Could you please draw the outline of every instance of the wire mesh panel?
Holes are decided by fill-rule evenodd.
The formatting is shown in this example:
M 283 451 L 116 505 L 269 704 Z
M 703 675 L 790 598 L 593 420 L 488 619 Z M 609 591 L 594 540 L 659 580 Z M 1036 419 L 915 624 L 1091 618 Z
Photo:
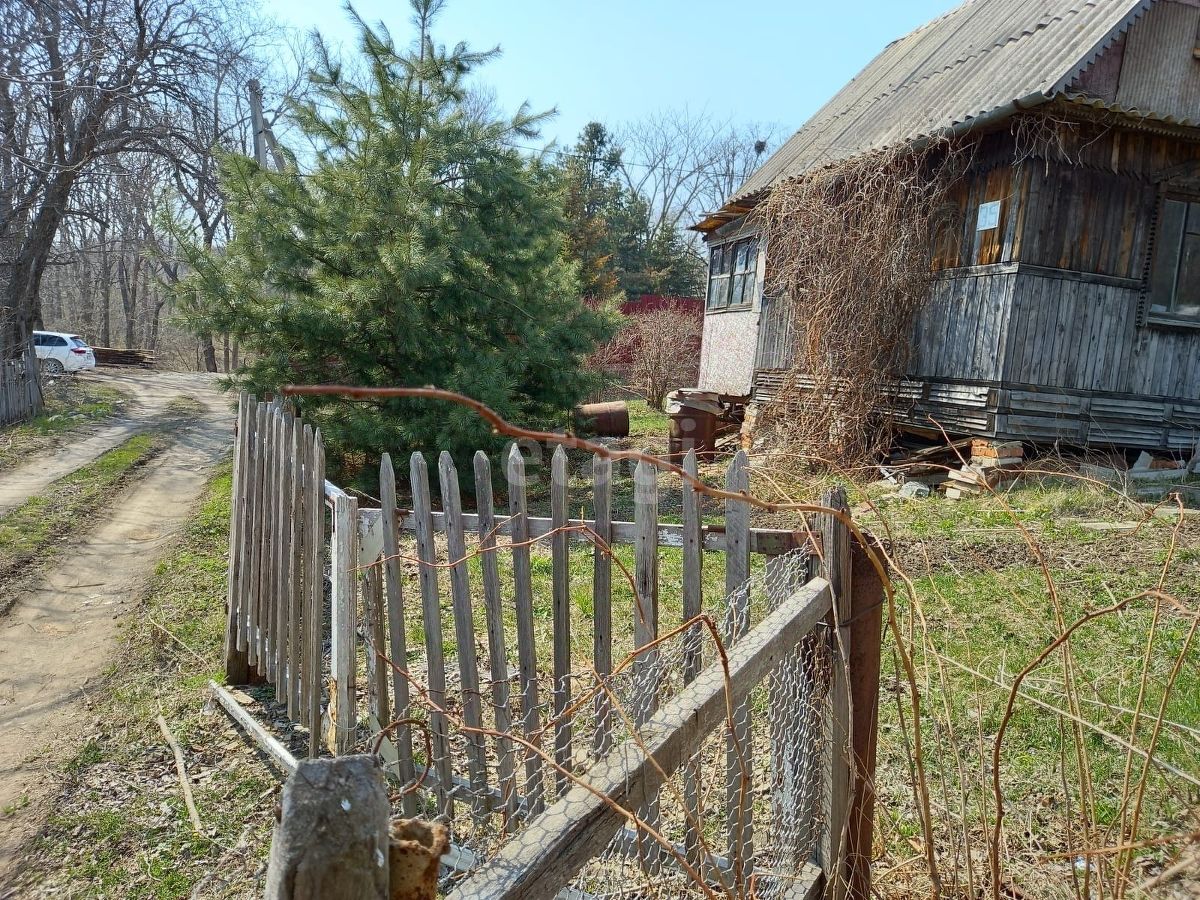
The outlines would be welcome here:
M 422 814 L 449 816 L 454 846 L 443 888 L 494 865 L 498 854 L 540 818 L 562 815 L 563 800 L 581 787 L 594 792 L 616 758 L 632 747 L 649 747 L 658 735 L 659 722 L 643 713 L 648 705 L 662 711 L 684 696 L 698 672 L 727 672 L 730 649 L 724 637 L 732 620 L 748 632 L 809 580 L 810 558 L 806 550 L 776 558 L 719 605 L 719 613 L 664 634 L 656 644 L 616 661 L 611 675 L 601 677 L 591 665 L 574 669 L 556 686 L 546 666 L 538 672 L 540 730 L 527 736 L 518 725 L 498 730 L 493 684 L 481 674 L 478 692 L 484 711 L 479 731 L 466 723 L 462 685 L 448 674 L 455 669 L 447 652 L 447 687 L 436 711 L 416 664 L 408 672 L 416 688 L 410 715 L 427 723 L 444 717 L 448 730 L 443 752 L 416 727 L 414 740 Z M 789 897 L 800 882 L 812 879 L 811 859 L 820 829 L 821 747 L 829 660 L 822 629 L 791 639 L 789 652 L 772 661 L 745 697 L 745 718 L 732 730 L 732 709 L 693 747 L 656 792 L 619 805 L 617 833 L 572 880 L 572 896 L 637 897 Z M 738 807 L 748 809 L 754 822 L 753 841 L 731 842 L 727 755 L 731 742 L 737 762 Z M 515 665 L 506 684 L 512 703 L 498 719 L 519 723 L 524 717 Z M 557 759 L 553 737 L 565 722 L 574 736 L 570 760 Z M 472 778 L 472 752 L 480 737 L 484 737 L 486 778 Z M 528 756 L 540 763 L 530 768 L 509 765 L 504 751 L 510 746 L 518 759 Z M 438 801 L 441 773 L 450 769 L 449 805 Z M 515 771 L 516 800 L 501 791 Z M 534 811 L 529 797 L 544 797 L 545 812 Z M 561 715 L 553 709 L 555 693 L 566 698 Z M 736 732 L 750 735 L 745 745 L 731 739 Z M 480 673 L 491 671 L 490 660 L 480 659 Z M 485 818 L 471 813 L 480 808 L 490 811 Z M 731 845 L 743 854 L 731 859 Z

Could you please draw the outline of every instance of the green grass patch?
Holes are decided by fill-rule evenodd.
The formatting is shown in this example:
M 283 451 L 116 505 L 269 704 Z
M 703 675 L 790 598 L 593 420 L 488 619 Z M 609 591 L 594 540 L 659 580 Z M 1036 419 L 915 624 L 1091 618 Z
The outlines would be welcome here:
M 122 411 L 127 402 L 126 395 L 112 387 L 76 377 L 59 379 L 44 388 L 44 410 L 41 415 L 27 422 L 0 431 L 0 470 L 19 464 L 31 454 L 53 445 L 74 432 L 88 425 L 108 419 Z
M 31 498 L 0 518 L 0 574 L 9 573 L 45 556 L 56 540 L 81 531 L 91 524 L 105 501 L 116 493 L 138 469 L 159 454 L 167 444 L 159 437 L 148 433 L 135 436 L 83 467 L 55 482 L 43 493 Z
M 66 790 L 33 850 L 25 880 L 45 891 L 60 888 L 79 898 L 186 898 L 206 876 L 211 890 L 203 896 L 241 896 L 251 889 L 269 844 L 275 776 L 233 731 L 226 717 L 205 708 L 204 688 L 209 678 L 221 680 L 231 475 L 229 464 L 218 472 L 173 549 L 158 565 L 142 606 L 126 625 L 125 642 L 96 716 L 105 724 L 65 767 Z M 173 758 L 154 722 L 161 712 L 184 749 L 205 834 L 197 835 L 191 827 L 175 775 Z
M 630 437 L 635 439 L 648 437 L 660 439 L 665 441 L 669 433 L 669 417 L 661 410 L 653 408 L 644 400 L 630 400 L 628 404 L 630 431 Z

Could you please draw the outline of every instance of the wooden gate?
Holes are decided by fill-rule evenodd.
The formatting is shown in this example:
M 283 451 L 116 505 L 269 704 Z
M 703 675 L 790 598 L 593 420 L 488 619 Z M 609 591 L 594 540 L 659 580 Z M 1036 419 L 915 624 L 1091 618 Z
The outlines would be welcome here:
M 477 452 L 469 479 L 461 478 L 449 453 L 436 458 L 438 507 L 434 509 L 429 462 L 418 452 L 407 460 L 412 509 L 400 508 L 391 458 L 381 459 L 379 502 L 368 505 L 325 480 L 320 436 L 280 407 L 243 396 L 239 420 L 231 551 L 227 667 L 230 682 L 246 682 L 255 671 L 273 684 L 290 717 L 310 730 L 308 753 L 378 750 L 402 791 L 404 815 L 441 816 L 450 822 L 456 847 L 447 864 L 466 880 L 455 897 L 555 896 L 601 849 L 633 858 L 638 866 L 727 882 L 740 893 L 781 866 L 791 867 L 786 896 L 801 896 L 825 882 L 853 884 L 870 841 L 866 763 L 872 764 L 880 585 L 867 571 L 852 591 L 850 534 L 835 515 L 801 524 L 798 530 L 751 528 L 748 503 L 730 499 L 718 510 L 686 481 L 663 493 L 659 471 L 642 461 L 625 482 L 602 455 L 586 461 L 584 472 L 558 447 L 532 488 L 527 456 L 514 444 L 502 460 L 506 515 L 495 508 L 493 460 Z M 748 459 L 738 452 L 730 463 L 723 482 L 733 492 L 749 491 Z M 613 516 L 616 483 L 632 489 L 632 521 Z M 723 747 L 719 769 L 702 766 L 696 755 L 704 744 Z M 659 791 L 677 784 L 683 814 L 659 806 Z M 461 483 L 472 484 L 475 512 L 464 512 Z M 846 670 L 853 649 L 875 665 Z M 724 834 L 713 846 L 705 808 Z M 677 507 L 677 522 L 662 522 L 665 502 Z M 533 501 L 547 504 L 549 515 L 531 515 Z

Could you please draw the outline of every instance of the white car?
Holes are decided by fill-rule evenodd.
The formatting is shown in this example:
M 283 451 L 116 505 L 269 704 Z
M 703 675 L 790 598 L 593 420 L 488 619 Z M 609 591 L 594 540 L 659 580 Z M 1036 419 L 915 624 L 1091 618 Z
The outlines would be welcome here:
M 57 375 L 95 368 L 96 364 L 94 352 L 81 337 L 67 333 L 33 331 L 33 337 L 36 354 L 42 371 L 50 375 Z

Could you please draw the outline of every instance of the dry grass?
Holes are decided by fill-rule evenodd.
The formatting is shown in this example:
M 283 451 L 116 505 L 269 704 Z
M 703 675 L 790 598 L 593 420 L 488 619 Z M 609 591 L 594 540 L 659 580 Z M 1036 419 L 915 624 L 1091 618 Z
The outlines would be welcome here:
M 1084 897 L 1193 896 L 1197 868 L 1156 887 L 1151 880 L 1193 851 L 1200 832 L 1200 655 L 1195 644 L 1200 596 L 1200 522 L 1174 503 L 1152 511 L 1098 484 L 1064 474 L 1022 481 L 1006 493 L 967 501 L 883 499 L 879 487 L 858 489 L 859 521 L 885 539 L 894 568 L 896 624 L 885 637 L 883 693 L 881 697 L 875 885 L 881 897 Z M 810 497 L 817 486 L 775 481 L 775 489 Z M 899 663 L 898 648 L 912 657 L 911 676 Z M 914 756 L 920 735 L 921 767 Z

